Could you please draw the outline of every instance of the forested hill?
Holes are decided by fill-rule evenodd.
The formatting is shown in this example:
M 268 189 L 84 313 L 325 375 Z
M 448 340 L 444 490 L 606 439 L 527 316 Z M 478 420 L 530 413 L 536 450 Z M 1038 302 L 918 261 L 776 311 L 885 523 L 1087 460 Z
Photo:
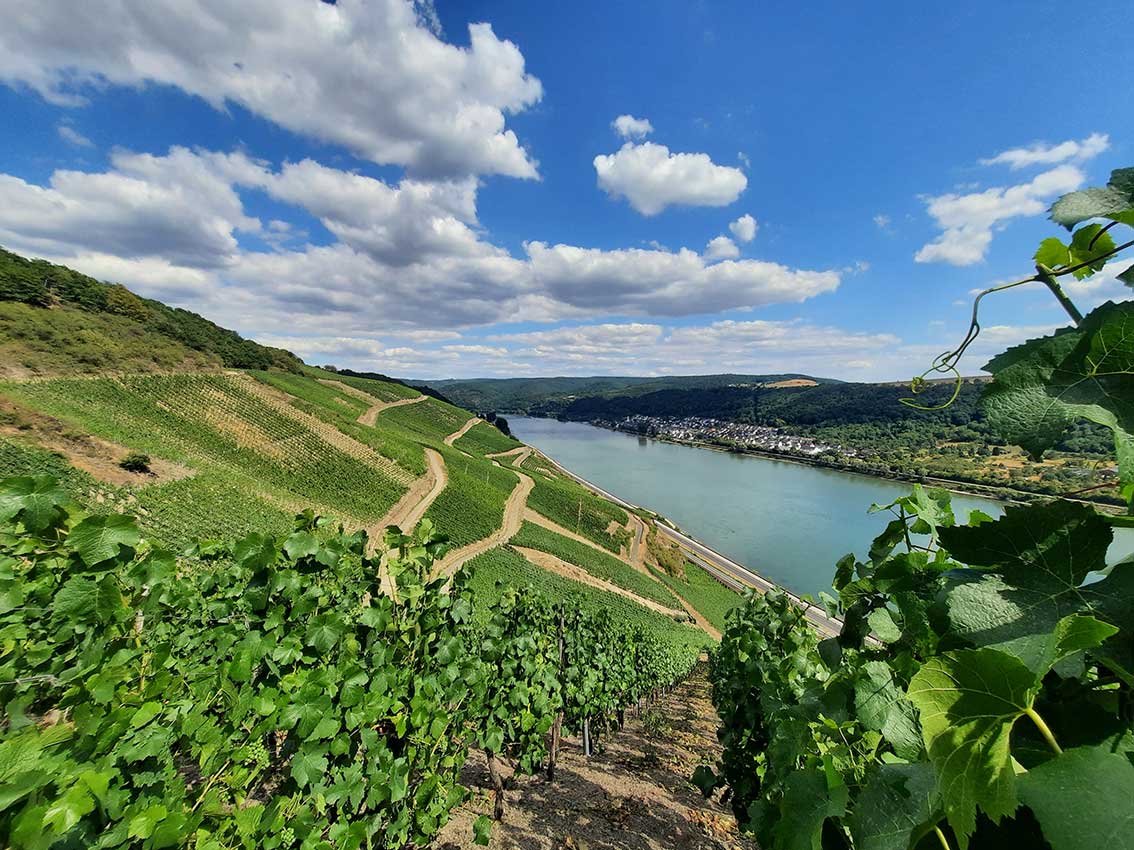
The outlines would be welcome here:
M 532 405 L 529 411 L 535 415 L 555 416 L 576 421 L 616 421 L 635 415 L 658 417 L 685 417 L 694 416 L 769 426 L 829 426 L 915 422 L 965 425 L 980 417 L 976 406 L 981 386 L 975 380 L 963 384 L 956 401 L 945 410 L 921 410 L 901 403 L 900 399 L 910 397 L 909 387 L 894 384 L 828 383 L 799 387 L 726 386 L 686 389 L 665 389 L 638 395 L 592 396 L 577 398 L 563 405 L 556 398 Z M 925 408 L 943 404 L 953 392 L 952 384 L 930 385 L 919 397 L 919 404 Z
M 473 410 L 495 410 L 507 413 L 532 413 L 537 407 L 541 415 L 547 415 L 577 399 L 593 397 L 637 396 L 667 390 L 692 390 L 732 386 L 749 387 L 761 384 L 795 381 L 824 384 L 838 381 L 793 373 L 757 375 L 731 374 L 653 377 L 628 376 L 551 377 L 486 379 L 454 379 L 431 381 L 430 385 L 440 390 L 454 403 Z
M 0 376 L 15 377 L 107 371 L 125 372 L 189 370 L 219 367 L 300 371 L 304 363 L 286 350 L 259 345 L 192 312 L 140 297 L 122 285 L 104 283 L 66 267 L 37 259 L 29 259 L 0 248 Z

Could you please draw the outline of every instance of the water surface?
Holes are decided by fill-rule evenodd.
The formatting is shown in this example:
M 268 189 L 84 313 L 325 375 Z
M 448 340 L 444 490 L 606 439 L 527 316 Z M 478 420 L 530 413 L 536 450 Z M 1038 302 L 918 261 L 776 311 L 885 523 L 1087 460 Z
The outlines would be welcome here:
M 669 517 L 688 533 L 736 561 L 800 594 L 829 590 L 835 562 L 848 551 L 864 557 L 870 543 L 892 517 L 889 513 L 868 514 L 871 503 L 885 504 L 910 491 L 911 484 L 747 455 L 740 455 L 656 441 L 579 423 L 511 416 L 507 418 L 514 434 L 586 479 L 620 497 Z M 978 497 L 954 495 L 952 504 L 960 520 L 976 508 L 995 516 L 1001 513 L 1002 503 Z M 1111 550 L 1111 563 L 1134 551 L 1134 533 L 1126 529 Z

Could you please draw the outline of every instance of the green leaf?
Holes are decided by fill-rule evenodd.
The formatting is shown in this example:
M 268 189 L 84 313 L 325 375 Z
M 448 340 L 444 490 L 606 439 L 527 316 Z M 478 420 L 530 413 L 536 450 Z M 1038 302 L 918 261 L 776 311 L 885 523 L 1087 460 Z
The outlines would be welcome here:
M 84 786 L 75 783 L 64 794 L 49 805 L 43 815 L 43 822 L 45 826 L 50 826 L 56 835 L 60 835 L 74 828 L 84 816 L 94 810 L 95 802 Z
M 1092 747 L 1085 747 L 1070 750 L 1030 770 L 1018 779 L 1019 799 L 1032 810 L 1042 827 L 1044 836 L 1054 850 L 1080 850 L 1084 848 L 1104 848 L 1108 850 L 1134 850 L 1134 766 L 1125 756 Z
M 1131 265 L 1123 271 L 1117 274 L 1116 278 L 1127 286 L 1134 287 L 1134 265 Z
M 1120 169 L 1112 172 L 1108 187 L 1094 187 L 1064 195 L 1055 202 L 1051 209 L 1051 220 L 1069 229 L 1080 222 L 1093 218 L 1107 218 L 1129 223 L 1134 205 L 1134 188 L 1131 184 L 1129 173 L 1133 169 Z
M 487 815 L 481 815 L 476 818 L 473 825 L 474 843 L 480 846 L 487 846 L 490 841 L 492 821 Z
M 328 614 L 315 615 L 311 620 L 306 633 L 306 643 L 322 653 L 327 653 L 332 649 L 347 630 L 346 625 L 338 614 Z
M 775 829 L 775 847 L 779 850 L 822 850 L 822 827 L 827 818 L 839 818 L 845 813 L 848 800 L 848 792 L 845 785 L 839 784 L 832 787 L 828 777 L 823 771 L 815 769 L 804 769 L 793 773 L 786 779 L 784 794 L 781 804 L 781 818 Z
M 1013 724 L 1032 706 L 1039 684 L 1038 677 L 1017 658 L 995 650 L 985 648 L 953 652 L 931 658 L 912 678 L 907 695 L 919 710 L 926 749 L 938 775 L 946 817 L 964 846 L 975 828 L 977 810 L 981 810 L 995 822 L 1015 811 L 1017 803 L 1009 740 Z
M 148 723 L 161 713 L 162 709 L 162 704 L 157 701 L 150 701 L 143 704 L 135 713 L 131 719 L 130 724 L 131 728 L 140 728 Z
M 922 749 L 922 736 L 914 707 L 895 684 L 890 667 L 885 662 L 870 661 L 863 664 L 855 684 L 854 700 L 858 718 L 865 728 L 880 732 L 900 758 L 913 761 L 920 757 Z
M 305 746 L 292 757 L 291 766 L 291 774 L 300 787 L 312 785 L 322 778 L 328 766 L 328 760 L 323 754 L 323 747 L 314 748 Z
M 1044 265 L 1051 269 L 1057 269 L 1071 264 L 1071 257 L 1070 248 L 1059 239 L 1052 236 L 1042 241 L 1034 256 L 1035 263 Z
M 1020 445 L 1037 457 L 1058 442 L 1072 423 L 1083 418 L 1113 431 L 1120 479 L 1125 484 L 1134 483 L 1134 302 L 1106 303 L 1090 313 L 1077 328 L 1062 330 L 1051 336 L 1033 340 L 1006 351 L 984 367 L 996 376 L 983 395 L 982 404 L 990 425 L 1005 438 Z
M 1103 232 L 1103 226 L 1099 224 L 1090 224 L 1075 231 L 1070 248 L 1070 265 L 1090 264 L 1072 273 L 1076 279 L 1083 279 L 1102 269 L 1106 263 L 1107 256 L 1116 246 L 1109 232 Z
M 148 807 L 130 820 L 128 833 L 130 837 L 145 839 L 151 836 L 159 822 L 165 819 L 168 814 L 168 809 L 163 805 L 157 804 Z
M 76 622 L 95 621 L 106 623 L 115 620 L 126 609 L 123 603 L 121 592 L 113 575 L 106 575 L 99 579 L 77 574 L 68 579 L 57 591 L 52 604 L 52 610 L 55 616 Z
M 313 555 L 319 551 L 319 543 L 317 538 L 309 532 L 297 531 L 289 536 L 284 543 L 283 548 L 291 560 L 296 560 Z
M 140 541 L 141 535 L 132 517 L 120 515 L 90 516 L 83 520 L 70 531 L 69 542 L 87 566 L 92 567 L 102 564 L 109 560 L 127 556 L 132 557 L 132 550 Z
M 884 643 L 893 643 L 901 638 L 902 632 L 895 622 L 889 610 L 885 608 L 878 608 L 871 612 L 867 619 L 868 626 L 873 634 Z
M 915 846 L 917 839 L 931 829 L 937 818 L 938 801 L 937 780 L 933 767 L 926 763 L 911 764 L 879 764 L 871 773 L 858 797 L 848 824 L 854 843 L 855 850 L 903 850 Z
M 0 521 L 19 519 L 30 533 L 38 534 L 61 522 L 66 515 L 64 507 L 71 500 L 51 476 L 24 477 L 7 478 L 0 485 Z

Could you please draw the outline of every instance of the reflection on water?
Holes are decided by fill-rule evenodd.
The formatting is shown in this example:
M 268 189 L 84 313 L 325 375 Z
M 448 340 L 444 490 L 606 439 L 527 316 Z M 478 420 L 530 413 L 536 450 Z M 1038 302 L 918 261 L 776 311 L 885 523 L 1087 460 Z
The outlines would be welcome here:
M 908 492 L 912 485 L 800 464 L 671 444 L 582 424 L 511 416 L 508 421 L 517 437 L 546 453 L 572 471 L 620 497 L 659 512 L 722 553 L 800 594 L 829 590 L 836 560 L 851 550 L 863 557 L 870 543 L 891 517 L 889 513 L 868 514 L 870 504 L 884 504 Z M 975 508 L 999 516 L 1002 504 L 988 499 L 954 494 L 954 508 L 961 521 Z M 1134 552 L 1134 531 L 1124 529 L 1111 551 L 1111 563 Z

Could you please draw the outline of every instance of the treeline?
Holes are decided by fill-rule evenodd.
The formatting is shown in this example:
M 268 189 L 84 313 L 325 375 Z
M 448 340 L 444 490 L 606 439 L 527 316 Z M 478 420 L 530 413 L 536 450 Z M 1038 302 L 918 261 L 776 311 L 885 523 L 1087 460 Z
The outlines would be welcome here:
M 688 389 L 667 389 L 642 395 L 596 396 L 577 398 L 562 406 L 552 403 L 532 407 L 533 415 L 550 415 L 574 421 L 608 420 L 615 421 L 629 416 L 678 417 L 696 416 L 767 426 L 813 426 L 826 427 L 857 424 L 899 423 L 911 421 L 964 426 L 980 417 L 977 405 L 981 384 L 966 381 L 954 403 L 944 411 L 923 410 L 904 405 L 899 400 L 910 396 L 909 388 L 891 384 L 833 383 L 807 387 L 778 388 L 723 386 Z M 952 385 L 930 385 L 918 398 L 922 407 L 933 407 L 944 403 L 952 393 Z
M 273 368 L 299 373 L 303 366 L 302 361 L 289 351 L 261 345 L 230 330 L 223 328 L 195 313 L 138 296 L 122 285 L 104 283 L 68 268 L 39 259 L 29 259 L 0 248 L 0 301 L 18 302 L 44 309 L 61 305 L 92 313 L 115 314 L 135 322 L 146 330 L 176 341 L 193 350 L 218 357 L 224 366 L 232 368 L 263 369 Z

